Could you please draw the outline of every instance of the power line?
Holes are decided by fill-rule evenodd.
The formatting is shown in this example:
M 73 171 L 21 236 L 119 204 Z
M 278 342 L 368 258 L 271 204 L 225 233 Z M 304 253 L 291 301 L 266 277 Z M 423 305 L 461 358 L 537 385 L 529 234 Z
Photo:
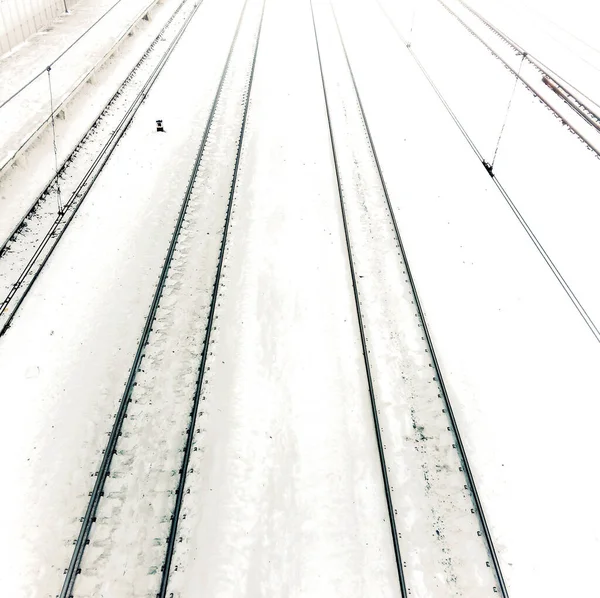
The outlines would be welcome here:
M 119 4 L 124 0 L 118 0 L 102 15 L 85 31 L 76 39 L 45 68 L 34 76 L 25 84 L 15 92 L 7 99 L 0 104 L 0 109 L 1 109 L 40 77 L 69 51 L 115 8 Z
M 473 151 L 488 173 L 510 208 L 559 283 L 596 339 L 600 344 L 600 331 L 597 326 L 563 276 L 531 228 L 493 172 L 490 164 L 486 162 L 483 156 L 450 106 L 439 89 L 435 84 L 425 68 L 399 31 L 380 1 L 376 0 L 380 9 L 385 16 L 399 38 L 408 51 L 451 117 L 467 141 Z

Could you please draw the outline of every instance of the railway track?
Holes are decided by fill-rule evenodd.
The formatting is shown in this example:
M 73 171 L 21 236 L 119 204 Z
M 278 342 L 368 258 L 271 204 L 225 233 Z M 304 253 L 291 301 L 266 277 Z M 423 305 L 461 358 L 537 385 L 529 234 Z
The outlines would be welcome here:
M 402 44 L 409 53 L 422 73 L 476 156 L 478 160 L 486 170 L 500 193 L 537 250 L 588 328 L 598 342 L 600 342 L 600 330 L 554 262 L 500 181 L 495 175 L 492 166 L 486 159 L 450 106 L 407 40 L 402 35 L 388 13 L 379 0 L 377 0 L 380 9 Z M 528 87 L 536 97 L 539 97 L 534 90 Z M 514 69 L 507 67 L 514 73 Z M 489 49 L 495 55 L 494 51 Z
M 264 12 L 264 4 L 245 0 L 215 95 L 179 214 L 145 324 L 95 481 L 65 577 L 60 597 L 69 598 L 82 568 L 85 550 L 94 550 L 93 531 L 103 502 L 110 503 L 110 484 L 120 483 L 111 476 L 111 471 L 119 470 L 119 459 L 128 451 L 124 437 L 135 434 L 135 425 L 144 418 L 131 410 L 142 404 L 147 412 L 154 400 L 160 412 L 146 413 L 153 432 L 138 439 L 139 443 L 150 442 L 158 453 L 157 462 L 165 455 L 161 442 L 176 443 L 175 438 L 184 437 L 184 449 L 171 454 L 169 464 L 154 468 L 160 481 L 152 482 L 150 473 L 144 480 L 146 495 L 154 493 L 156 485 L 173 485 L 173 477 L 177 479 L 176 486 L 169 491 L 167 503 L 171 505 L 168 536 L 148 558 L 156 560 L 158 553 L 164 554 L 157 597 L 166 597 L 194 435 L 196 421 L 200 412 L 200 398 L 214 321 L 235 190 Z M 170 380 L 173 396 L 163 394 L 156 378 L 174 378 L 171 353 L 177 353 L 176 360 L 187 368 L 191 360 L 196 362 L 195 382 L 181 381 L 190 376 L 182 375 Z M 190 297 L 199 297 L 202 304 L 189 311 L 189 322 L 178 321 L 172 306 L 175 302 L 180 309 Z M 165 434 L 170 440 L 155 440 L 159 433 L 155 424 L 165 418 L 178 421 Z M 192 288 L 182 284 L 182 258 L 188 259 L 190 271 L 183 279 L 199 286 Z M 189 354 L 181 349 L 182 336 L 185 343 L 197 342 L 197 346 L 189 347 Z M 205 273 L 198 276 L 198 259 L 206 261 Z M 156 547 L 156 530 L 151 530 L 149 546 Z M 169 331 L 169 342 L 159 332 L 164 324 Z M 212 256 L 216 262 L 216 272 L 213 279 L 210 274 L 215 263 L 209 264 Z M 140 499 L 133 489 L 130 498 L 134 503 Z M 164 502 L 164 493 L 156 493 L 158 503 Z M 142 452 L 139 460 L 146 460 L 151 451 Z M 132 522 L 114 521 L 115 528 Z M 214 192 L 219 181 L 223 189 L 221 194 Z M 253 5 L 253 16 L 248 16 L 248 4 Z M 137 521 L 140 526 L 151 527 L 147 521 Z M 124 432 L 125 422 L 129 422 L 129 432 Z M 149 385 L 145 375 L 154 376 Z M 223 199 L 223 213 L 217 209 Z M 192 235 L 198 247 L 192 248 Z M 181 451 L 181 463 L 175 463 Z M 162 521 L 157 524 L 162 529 L 166 524 Z M 115 511 L 109 503 L 107 510 Z M 97 585 L 91 592 L 100 591 Z
M 535 88 L 535 83 L 529 81 L 504 58 L 455 11 L 443 0 L 437 0 L 440 5 L 453 17 L 500 62 L 515 78 L 519 80 L 528 91 L 535 97 L 592 152 L 600 160 L 600 148 L 588 133 L 584 133 L 580 126 L 574 124 L 572 118 L 567 118 L 540 90 Z M 541 63 L 531 56 L 522 48 L 505 36 L 466 5 L 462 0 L 458 0 L 462 5 L 514 51 L 535 68 L 537 73 L 550 78 L 558 76 L 550 71 L 544 69 Z M 573 117 L 583 119 L 583 125 L 594 128 L 590 133 L 597 132 L 598 128 L 594 119 L 595 113 L 580 101 L 571 96 L 578 104 L 580 110 L 574 110 L 573 105 L 557 94 L 558 98 L 568 107 L 573 110 Z
M 342 186 L 330 111 L 324 72 L 313 4 L 311 0 L 311 10 L 321 78 L 330 137 L 335 174 L 340 201 L 340 205 L 351 277 L 361 341 L 364 363 L 373 418 L 374 427 L 381 470 L 394 552 L 395 561 L 402 598 L 408 598 L 407 590 L 403 567 L 403 562 L 399 544 L 399 536 L 396 525 L 396 516 L 392 498 L 392 489 L 389 480 L 383 441 L 382 439 L 377 406 L 368 354 L 368 350 L 358 288 L 348 224 L 343 197 Z
M 169 59 L 203 1 L 183 0 L 126 78 L 87 132 L 61 166 L 57 176 L 53 177 L 44 190 L 36 199 L 0 247 L 0 278 L 5 286 L 0 288 L 0 337 L 6 332 L 17 312 L 67 228 L 95 183 Z M 60 213 L 56 214 L 56 200 L 59 189 L 62 196 L 69 196 Z M 170 40 L 169 44 L 163 52 L 159 51 L 159 42 Z M 183 10 L 186 5 L 192 7 L 188 13 Z
M 425 457 L 421 464 L 425 477 L 441 486 L 449 483 L 450 475 L 461 481 L 452 500 L 458 525 L 452 529 L 456 535 L 450 542 L 472 542 L 485 555 L 472 579 L 489 581 L 479 591 L 479 595 L 499 595 L 508 598 L 508 590 L 466 452 L 410 267 L 349 57 L 335 12 L 332 7 L 333 18 L 355 99 L 357 116 L 354 122 L 360 123 L 365 137 L 361 163 L 359 151 L 349 151 L 348 146 L 358 143 L 349 131 L 344 139 L 340 121 L 350 128 L 349 105 L 340 100 L 336 116 L 329 93 L 313 10 L 313 20 L 335 172 L 366 375 L 401 596 L 405 598 L 413 594 L 430 593 L 423 587 L 418 587 L 418 576 L 411 576 L 409 560 L 415 551 L 410 530 L 402 528 L 402 498 L 398 496 L 398 486 L 404 481 L 398 476 L 394 490 L 394 468 L 408 467 L 412 445 L 403 454 L 393 433 L 384 431 L 388 423 L 384 405 L 399 399 L 403 382 L 399 379 L 386 388 L 380 365 L 394 349 L 385 336 L 393 336 L 393 325 L 382 335 L 368 323 L 378 318 L 373 313 L 385 313 L 385 305 L 393 305 L 393 318 L 402 301 L 386 290 L 400 283 L 408 294 L 417 324 L 416 329 L 436 385 L 436 395 L 429 398 L 430 389 L 423 388 L 423 394 L 411 409 L 414 426 L 429 417 L 435 422 L 429 427 L 430 433 L 437 425 L 440 430 L 440 445 L 431 452 L 444 453 L 444 433 L 451 437 L 447 459 L 448 469 L 455 468 L 446 478 L 439 470 L 445 466 L 436 461 L 430 468 Z M 466 504 L 475 522 L 470 539 L 464 540 L 458 535 L 465 524 L 461 510 Z M 453 514 L 438 505 L 436 520 L 438 539 L 446 521 L 449 535 Z M 395 280 L 385 255 L 398 255 L 394 258 L 402 268 L 403 280 Z M 422 497 L 413 496 L 408 504 L 413 510 L 415 504 L 426 511 L 427 495 L 436 494 L 430 487 Z M 413 447 L 422 453 L 427 452 L 422 443 L 427 439 L 427 424 Z M 446 543 L 441 560 L 454 561 L 451 545 Z M 368 277 L 369 270 L 384 278 L 386 283 L 380 287 Z M 427 533 L 428 548 L 435 552 L 435 533 Z M 369 205 L 368 197 L 376 185 L 379 189 L 374 203 Z M 360 168 L 370 157 L 372 161 L 371 175 L 366 167 Z M 401 493 L 413 491 L 415 487 L 405 483 Z M 476 586 L 470 581 L 464 584 L 472 591 Z M 330 67 L 332 73 L 339 73 L 341 67 Z M 415 327 L 414 318 L 412 323 L 401 325 L 406 328 Z M 444 585 L 441 595 L 446 595 L 449 586 Z M 390 242 L 394 243 L 396 254 L 391 251 Z M 398 368 L 404 370 L 405 364 L 399 363 Z M 408 550 L 401 552 L 402 543 Z M 331 83 L 334 94 L 337 87 Z
M 596 104 L 582 92 L 578 90 L 545 64 L 530 53 L 495 26 L 478 12 L 471 7 L 463 0 L 457 0 L 461 5 L 514 52 L 521 56 L 543 77 L 548 77 L 560 86 L 570 98 L 570 102 L 561 96 L 561 97 L 569 107 L 574 108 L 573 104 L 577 105 L 577 111 L 579 115 L 598 130 L 600 126 L 600 117 L 594 109 L 589 107 L 583 100 L 584 99 L 592 103 Z

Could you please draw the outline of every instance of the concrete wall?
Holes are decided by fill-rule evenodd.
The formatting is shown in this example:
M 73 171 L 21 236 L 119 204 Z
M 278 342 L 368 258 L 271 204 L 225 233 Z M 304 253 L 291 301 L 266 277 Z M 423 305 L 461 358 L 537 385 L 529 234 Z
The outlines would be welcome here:
M 44 28 L 56 17 L 65 11 L 65 1 L 67 7 L 75 4 L 75 0 L 0 0 L 0 55 L 6 53 L 38 31 Z

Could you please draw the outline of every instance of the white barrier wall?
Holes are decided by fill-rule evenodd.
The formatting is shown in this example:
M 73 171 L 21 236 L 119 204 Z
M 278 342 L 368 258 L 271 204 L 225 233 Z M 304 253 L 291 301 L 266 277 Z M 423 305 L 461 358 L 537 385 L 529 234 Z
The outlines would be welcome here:
M 65 8 L 75 4 L 77 0 L 0 0 L 0 55 L 7 52 L 47 25 L 58 15 L 65 12 Z

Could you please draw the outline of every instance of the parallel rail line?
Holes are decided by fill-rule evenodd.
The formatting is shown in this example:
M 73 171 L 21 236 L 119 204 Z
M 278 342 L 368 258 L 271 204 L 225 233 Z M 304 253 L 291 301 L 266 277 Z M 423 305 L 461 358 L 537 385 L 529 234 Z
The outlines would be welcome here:
M 385 456 L 384 447 L 379 420 L 378 412 L 365 332 L 358 290 L 357 278 L 354 266 L 354 261 L 345 206 L 337 153 L 321 55 L 313 5 L 311 0 L 311 11 L 322 85 L 330 138 L 331 147 L 342 218 L 356 310 L 361 340 L 362 350 L 375 432 L 381 470 L 394 551 L 397 574 L 402 598 L 408 598 L 409 594 L 407 589 L 403 566 L 403 562 L 399 544 L 399 535 L 396 524 L 394 507 Z
M 420 323 L 421 323 L 428 349 L 431 356 L 434 371 L 439 385 L 441 397 L 450 422 L 458 452 L 468 484 L 475 509 L 493 566 L 498 585 L 500 595 L 504 598 L 509 598 L 508 590 L 497 554 L 492 535 L 476 485 L 473 473 L 467 456 L 467 452 L 461 436 L 448 391 L 444 379 L 441 366 L 437 356 L 431 334 L 428 326 L 404 245 L 383 173 L 351 63 L 339 24 L 335 10 L 332 5 L 333 14 L 346 62 L 349 71 L 360 112 L 387 206 L 393 225 L 395 237 L 399 247 Z M 365 358 L 366 362 L 366 344 L 364 344 Z
M 14 317 L 54 250 L 102 171 L 167 62 L 194 16 L 204 1 L 200 0 L 195 5 L 165 52 L 124 115 L 65 204 L 62 212 L 58 214 L 11 288 L 0 304 L 0 337 L 7 331 Z M 53 177 L 45 189 L 32 204 L 27 212 L 0 247 L 0 259 L 8 249 L 11 241 L 35 214 L 41 201 L 45 199 L 66 169 L 83 147 L 117 99 L 121 95 L 136 72 L 147 59 L 181 9 L 189 0 L 183 0 L 141 58 L 106 105 L 102 112 L 62 165 L 57 175 Z
M 392 19 L 379 0 L 376 0 L 377 4 L 402 44 L 406 49 L 418 67 L 474 153 L 479 161 L 486 170 L 500 193 L 554 276 L 596 340 L 600 343 L 600 330 L 554 262 L 508 193 L 494 173 L 492 168 L 466 130 L 460 120 L 450 106 L 407 40 L 401 34 Z M 538 97 L 534 90 L 530 90 Z
M 579 94 L 587 100 L 597 105 L 597 103 L 565 80 L 541 61 L 529 53 L 519 44 L 495 26 L 481 14 L 470 6 L 463 0 L 457 0 L 460 4 L 476 18 L 482 22 L 489 30 L 514 51 L 523 56 L 537 71 L 540 75 L 549 77 L 562 85 L 572 98 L 573 102 L 577 104 L 581 112 L 580 116 L 597 128 L 600 126 L 600 117 L 593 109 L 588 107 L 584 102 L 573 93 L 574 92 Z
M 176 497 L 167 544 L 165 559 L 162 570 L 160 590 L 156 598 L 166 598 L 170 572 L 176 543 L 179 520 L 182 508 L 186 480 L 193 447 L 194 431 L 198 414 L 207 360 L 211 334 L 213 326 L 229 229 L 232 211 L 233 202 L 235 195 L 248 114 L 250 98 L 263 23 L 266 0 L 263 0 L 262 8 L 251 67 L 244 99 L 243 114 L 233 173 L 228 200 L 226 216 L 218 259 L 217 269 L 210 304 L 202 354 L 197 376 L 189 427 L 187 431 L 185 447 L 180 470 L 180 476 L 176 493 Z
M 77 576 L 81 571 L 81 564 L 85 549 L 88 544 L 98 508 L 110 470 L 113 456 L 127 416 L 127 411 L 136 382 L 137 374 L 140 370 L 153 325 L 166 284 L 180 234 L 182 230 L 198 173 L 205 151 L 209 135 L 221 97 L 226 77 L 229 71 L 232 57 L 248 1 L 246 0 L 243 6 L 215 95 L 176 223 L 138 346 L 108 440 L 84 516 L 81 519 L 82 524 L 69 565 L 65 572 L 66 575 L 59 598 L 72 598 L 73 590 Z M 206 357 L 207 349 L 216 300 L 216 295 L 222 263 L 231 207 L 231 199 L 235 186 L 241 141 L 240 137 L 236 165 L 222 242 L 206 334 L 190 425 L 188 432 L 188 444 L 192 436 L 192 432 L 198 411 L 198 400 Z M 165 597 L 170 562 L 173 550 L 172 546 L 167 551 L 167 558 L 163 567 L 160 596 Z M 185 456 L 180 475 L 185 479 L 184 471 L 188 468 Z M 249 98 L 249 89 L 244 99 L 246 111 Z M 176 533 L 176 523 L 172 523 L 172 535 Z M 177 501 L 181 501 L 182 495 L 178 488 Z M 174 514 L 173 521 L 177 521 Z

